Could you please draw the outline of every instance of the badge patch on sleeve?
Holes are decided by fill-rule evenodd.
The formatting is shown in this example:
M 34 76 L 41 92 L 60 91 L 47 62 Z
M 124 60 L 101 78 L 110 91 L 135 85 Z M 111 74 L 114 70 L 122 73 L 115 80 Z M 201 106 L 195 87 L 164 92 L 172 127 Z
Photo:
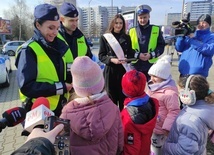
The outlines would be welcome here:
M 128 133 L 127 138 L 127 143 L 131 145 L 135 144 L 134 143 L 134 134 L 132 133 Z

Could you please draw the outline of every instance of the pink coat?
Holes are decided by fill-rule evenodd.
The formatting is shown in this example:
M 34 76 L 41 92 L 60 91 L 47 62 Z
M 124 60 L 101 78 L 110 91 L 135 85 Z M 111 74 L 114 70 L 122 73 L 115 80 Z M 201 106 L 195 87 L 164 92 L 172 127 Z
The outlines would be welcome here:
M 91 101 L 87 98 L 78 98 L 70 102 L 63 108 L 62 113 L 60 117 L 66 119 L 70 119 L 70 129 L 71 127 L 70 134 L 70 149 L 72 155 L 83 155 L 87 154 L 92 155 L 116 155 L 117 151 L 120 152 L 123 150 L 123 146 L 124 140 L 122 122 L 120 116 L 120 112 L 118 108 L 109 98 L 106 93 L 102 93 L 96 95 L 90 96 Z M 92 104 L 91 99 L 93 102 Z
M 180 104 L 178 95 L 178 91 L 176 86 L 169 86 L 167 87 L 153 91 L 148 90 L 147 94 L 151 97 L 156 98 L 159 102 L 159 110 L 156 125 L 153 132 L 157 134 L 164 134 L 166 133 L 165 130 L 170 131 L 172 125 L 175 119 L 180 111 Z

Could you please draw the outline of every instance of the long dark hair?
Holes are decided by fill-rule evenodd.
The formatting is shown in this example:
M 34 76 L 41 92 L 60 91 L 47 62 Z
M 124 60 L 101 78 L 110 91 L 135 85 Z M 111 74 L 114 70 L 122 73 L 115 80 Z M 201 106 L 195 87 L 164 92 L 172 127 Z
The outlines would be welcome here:
M 116 21 L 119 17 L 122 21 L 123 23 L 123 26 L 120 32 L 121 33 L 126 33 L 125 29 L 126 30 L 125 20 L 124 17 L 120 14 L 116 14 L 113 19 L 112 19 L 108 28 L 106 32 L 113 32 L 114 30 L 114 26 L 116 22 Z

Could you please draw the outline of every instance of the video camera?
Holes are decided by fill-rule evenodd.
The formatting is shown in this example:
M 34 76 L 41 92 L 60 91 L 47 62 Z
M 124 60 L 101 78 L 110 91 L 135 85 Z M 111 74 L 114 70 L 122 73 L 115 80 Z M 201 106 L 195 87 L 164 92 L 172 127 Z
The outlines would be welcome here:
M 181 20 L 182 21 L 176 21 L 172 22 L 172 26 L 174 29 L 173 35 L 176 36 L 186 36 L 190 34 L 190 33 L 194 33 L 196 29 L 197 21 L 190 21 L 190 13 L 188 13 L 186 18 Z

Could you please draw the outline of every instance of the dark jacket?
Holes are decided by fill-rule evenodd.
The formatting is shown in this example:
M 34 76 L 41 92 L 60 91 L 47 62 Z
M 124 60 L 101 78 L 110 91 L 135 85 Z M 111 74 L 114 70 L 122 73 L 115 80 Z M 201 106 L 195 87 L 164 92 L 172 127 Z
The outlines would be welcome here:
M 136 27 L 138 38 L 140 50 L 139 52 L 142 53 L 148 53 L 148 47 L 150 39 L 152 27 L 153 25 L 148 24 L 144 26 L 142 26 L 138 24 Z M 164 51 L 165 46 L 165 42 L 162 35 L 161 30 L 158 32 L 160 32 L 157 40 L 157 46 L 155 50 L 153 51 L 155 54 L 154 58 L 155 57 L 159 57 Z M 138 62 L 134 64 L 134 68 L 138 70 L 139 71 L 148 71 L 153 64 L 148 61 L 146 61 L 138 60 Z
M 120 64 L 115 64 L 110 61 L 111 58 L 117 58 L 115 52 L 118 52 L 112 49 L 107 41 L 104 36 L 101 36 L 100 41 L 99 57 L 100 61 L 106 65 L 104 71 L 105 84 L 105 88 L 113 101 L 116 104 L 117 101 L 121 100 L 122 104 L 125 97 L 122 92 L 122 88 L 121 83 L 122 77 L 126 71 L 125 71 L 124 67 Z M 134 58 L 135 52 L 134 50 L 133 52 L 131 45 L 131 41 L 130 36 L 122 33 L 112 33 L 119 43 L 122 49 L 126 58 Z
M 68 44 L 73 56 L 73 58 L 74 60 L 77 56 L 78 58 L 77 39 L 82 37 L 84 36 L 83 34 L 77 27 L 76 30 L 71 34 L 73 35 L 68 34 L 65 29 L 65 28 L 61 22 L 60 28 L 59 31 L 60 35 L 61 34 Z M 92 60 L 93 55 L 87 42 L 86 38 L 84 37 L 88 48 L 87 47 L 87 51 L 86 56 L 90 57 Z M 67 82 L 70 83 L 72 82 L 72 78 L 70 72 L 68 72 L 67 75 Z
M 151 138 L 158 114 L 158 107 L 159 105 L 157 100 L 153 98 L 150 98 L 147 94 L 142 97 L 130 98 L 126 98 L 124 104 L 126 107 L 122 110 L 121 115 L 123 125 L 124 129 L 124 151 L 123 155 L 149 155 L 150 152 Z
M 68 44 L 72 52 L 72 53 L 74 60 L 77 56 L 78 57 L 77 41 L 77 39 L 82 37 L 83 36 L 84 36 L 82 32 L 77 28 L 76 29 L 72 34 L 73 35 L 68 34 L 65 29 L 62 23 L 61 23 L 60 27 L 59 32 L 64 38 Z M 89 56 L 91 59 L 93 55 L 92 54 L 89 46 L 87 42 L 86 38 L 85 38 L 88 48 L 86 56 Z
M 40 138 L 35 138 L 30 140 L 24 144 L 18 149 L 11 154 L 12 155 L 54 155 L 55 153 L 54 145 L 47 139 L 42 137 L 38 137 Z
M 61 94 L 60 100 L 58 106 L 55 111 L 54 111 L 56 115 L 60 115 L 62 107 L 61 103 L 65 100 L 64 96 L 63 96 L 67 91 L 64 78 L 64 72 L 67 68 L 64 68 L 64 64 L 62 58 L 64 54 L 65 54 L 69 47 L 61 40 L 56 37 L 52 43 L 47 43 L 41 34 L 36 28 L 35 32 L 33 37 L 28 41 L 23 46 L 18 52 L 18 55 L 15 64 L 17 68 L 17 79 L 20 90 L 23 94 L 29 98 L 47 97 L 51 96 L 56 95 L 57 91 L 56 85 L 45 82 L 38 82 L 36 81 L 37 75 L 37 63 L 38 63 L 36 55 L 32 48 L 28 46 L 28 42 L 35 41 L 39 44 L 46 53 L 50 59 L 53 63 L 57 72 L 59 79 L 60 80 L 55 82 L 59 83 L 58 82 L 63 86 L 63 94 Z

